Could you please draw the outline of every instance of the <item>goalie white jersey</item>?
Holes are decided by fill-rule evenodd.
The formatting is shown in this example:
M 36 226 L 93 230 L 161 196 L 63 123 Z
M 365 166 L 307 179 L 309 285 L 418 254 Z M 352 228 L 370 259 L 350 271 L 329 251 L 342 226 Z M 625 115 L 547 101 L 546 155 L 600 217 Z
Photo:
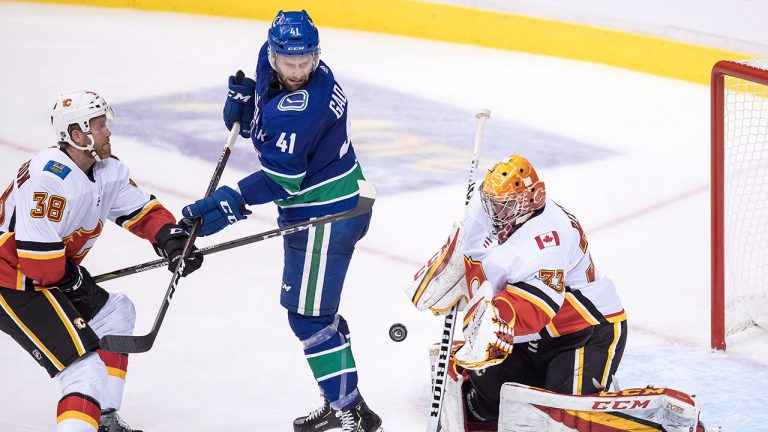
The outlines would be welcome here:
M 544 208 L 534 213 L 532 217 L 518 228 L 503 244 L 499 244 L 490 221 L 480 202 L 480 194 L 476 193 L 470 203 L 464 223 L 464 252 L 467 283 L 473 295 L 483 281 L 488 280 L 494 288 L 500 315 L 509 321 L 516 316 L 515 343 L 525 342 L 543 337 L 554 337 L 575 332 L 600 323 L 624 321 L 626 316 L 612 281 L 598 272 L 592 260 L 587 239 L 577 219 L 552 200 L 547 200 Z
M 154 243 L 158 229 L 168 223 L 175 223 L 174 217 L 152 196 L 138 188 L 130 179 L 127 167 L 115 158 L 108 158 L 93 165 L 91 171 L 86 174 L 60 149 L 53 147 L 42 151 L 20 167 L 15 179 L 0 197 L 0 287 L 21 290 L 41 289 L 59 281 L 65 274 L 65 258 L 80 263 L 102 232 L 104 221 L 108 219 L 129 230 L 133 233 Z

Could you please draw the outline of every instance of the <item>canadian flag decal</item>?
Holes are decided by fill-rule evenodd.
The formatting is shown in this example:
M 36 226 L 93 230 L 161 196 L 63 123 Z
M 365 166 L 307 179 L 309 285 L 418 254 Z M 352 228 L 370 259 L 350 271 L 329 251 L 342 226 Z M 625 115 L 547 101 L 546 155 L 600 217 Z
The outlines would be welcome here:
M 552 231 L 538 235 L 535 239 L 540 250 L 545 248 L 556 246 L 560 245 L 559 237 L 556 231 Z

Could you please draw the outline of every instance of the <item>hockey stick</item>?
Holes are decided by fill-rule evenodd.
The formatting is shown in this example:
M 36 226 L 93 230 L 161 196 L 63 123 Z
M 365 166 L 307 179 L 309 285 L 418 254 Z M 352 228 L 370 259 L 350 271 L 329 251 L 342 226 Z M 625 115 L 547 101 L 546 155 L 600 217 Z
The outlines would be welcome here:
M 445 384 L 450 356 L 450 352 L 455 331 L 458 312 L 458 303 L 449 310 L 445 316 L 438 359 L 436 366 L 436 374 L 435 381 L 432 391 L 432 399 L 427 427 L 427 432 L 436 432 L 441 430 L 440 419 L 444 396 Z M 468 211 L 468 205 L 474 193 L 477 170 L 479 162 L 479 154 L 486 121 L 490 116 L 490 109 L 484 108 L 474 114 L 478 121 L 477 125 L 472 159 L 470 169 L 467 192 L 465 200 L 465 210 L 464 219 L 466 219 Z
M 326 224 L 368 213 L 372 210 L 376 192 L 374 186 L 364 181 L 359 181 L 360 189 L 360 197 L 356 207 L 350 210 L 283 227 L 218 244 L 201 248 L 194 252 L 191 256 L 203 256 L 220 252 L 271 238 L 284 236 L 319 225 Z M 165 267 L 168 263 L 168 258 L 163 258 L 95 276 L 94 281 L 99 283 L 161 267 Z
M 137 353 L 149 351 L 153 345 L 170 304 L 172 298 L 182 274 L 185 264 L 185 260 L 189 257 L 203 220 L 197 219 L 194 224 L 174 271 L 162 304 L 159 310 L 152 328 L 148 334 L 140 336 L 124 335 L 107 335 L 100 339 L 100 347 L 108 351 L 122 353 Z M 241 126 L 239 122 L 234 122 L 226 144 L 219 159 L 208 187 L 205 196 L 209 196 L 216 188 L 240 131 Z M 235 81 L 241 81 L 244 76 L 243 71 L 238 71 Z

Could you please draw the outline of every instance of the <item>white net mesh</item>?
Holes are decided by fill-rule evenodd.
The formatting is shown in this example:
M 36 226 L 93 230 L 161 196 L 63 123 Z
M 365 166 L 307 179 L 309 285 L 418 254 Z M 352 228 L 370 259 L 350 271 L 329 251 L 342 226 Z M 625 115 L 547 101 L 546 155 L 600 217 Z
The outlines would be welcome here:
M 725 185 L 724 189 L 725 229 L 725 324 L 726 336 L 756 324 L 765 326 L 768 307 L 768 86 L 754 82 L 725 75 L 725 103 Z M 768 60 L 748 60 L 740 63 L 762 70 L 768 70 Z

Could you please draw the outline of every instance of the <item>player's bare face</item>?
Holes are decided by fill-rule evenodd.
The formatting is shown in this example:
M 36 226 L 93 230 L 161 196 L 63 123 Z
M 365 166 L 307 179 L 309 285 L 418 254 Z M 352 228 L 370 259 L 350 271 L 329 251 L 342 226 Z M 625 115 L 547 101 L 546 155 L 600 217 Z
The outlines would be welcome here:
M 286 56 L 278 55 L 275 60 L 276 72 L 281 83 L 290 91 L 296 91 L 303 87 L 308 81 L 311 74 L 314 68 L 314 55 L 310 54 L 305 56 Z
M 90 120 L 91 137 L 94 149 L 102 160 L 111 156 L 111 146 L 110 142 L 111 132 L 107 126 L 107 116 L 100 116 Z

